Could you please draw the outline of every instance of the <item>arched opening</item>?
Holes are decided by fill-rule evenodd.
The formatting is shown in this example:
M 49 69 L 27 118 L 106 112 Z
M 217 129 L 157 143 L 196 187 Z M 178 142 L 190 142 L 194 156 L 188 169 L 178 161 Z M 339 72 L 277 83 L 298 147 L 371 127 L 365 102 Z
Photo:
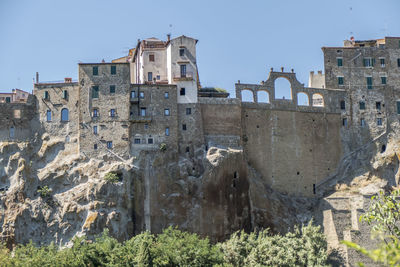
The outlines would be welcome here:
M 65 122 L 69 120 L 69 113 L 68 109 L 64 108 L 61 110 L 61 121 Z
M 282 78 L 277 78 L 275 81 L 275 98 L 278 99 L 292 99 L 291 85 L 289 81 L 285 78 L 281 77 Z
M 297 104 L 300 106 L 309 106 L 309 98 L 307 94 L 303 92 L 301 92 L 297 94 Z
M 312 106 L 319 107 L 324 107 L 324 100 L 322 95 L 317 93 L 318 94 L 313 94 L 312 99 Z
M 243 90 L 241 92 L 242 99 L 242 102 L 254 102 L 254 96 L 252 91 L 247 89 Z
M 257 102 L 260 103 L 270 103 L 269 98 L 269 93 L 266 91 L 258 91 L 257 94 Z

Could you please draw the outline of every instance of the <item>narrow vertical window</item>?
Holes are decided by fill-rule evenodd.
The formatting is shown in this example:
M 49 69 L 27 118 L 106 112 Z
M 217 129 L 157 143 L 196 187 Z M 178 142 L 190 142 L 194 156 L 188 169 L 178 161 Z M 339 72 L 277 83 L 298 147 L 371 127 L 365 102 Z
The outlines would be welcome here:
M 382 126 L 382 118 L 377 118 L 377 124 L 378 126 Z
M 399 59 L 398 57 L 397 62 L 398 67 L 400 67 L 400 57 Z
M 94 144 L 94 150 L 97 150 L 98 147 L 97 144 Z
M 167 92 L 164 93 L 164 98 L 167 99 L 169 98 L 169 93 Z
M 116 114 L 115 109 L 111 109 L 110 112 L 110 117 L 115 117 Z
M 180 90 L 180 94 L 181 96 L 185 95 L 185 88 L 181 88 Z
M 142 117 L 146 116 L 146 108 L 142 108 L 144 107 L 140 108 L 140 116 L 144 116 Z
M 380 64 L 383 69 L 385 66 L 385 58 L 380 58 Z
M 359 109 L 361 110 L 365 110 L 365 102 L 364 101 L 360 101 L 359 104 Z
M 110 94 L 114 94 L 115 92 L 115 87 L 116 89 L 115 85 L 110 85 Z
M 381 110 L 381 102 L 376 102 L 376 108 L 377 110 Z
M 46 91 L 44 93 L 44 98 L 45 100 L 49 100 L 50 96 L 49 98 L 49 93 L 50 92 Z
M 154 54 L 150 54 L 149 56 L 149 60 L 150 62 L 154 62 L 155 60 L 155 55 Z
M 98 134 L 98 126 L 93 126 L 93 134 Z
M 186 115 L 190 115 L 191 113 L 191 108 L 186 108 Z
M 179 54 L 181 57 L 184 56 L 185 52 L 186 51 L 182 48 L 180 49 L 179 50 Z
M 98 66 L 93 66 L 93 75 L 96 76 L 98 75 Z
M 142 99 L 144 99 L 144 92 L 140 91 L 142 92 L 139 92 L 139 97 Z
M 99 87 L 97 86 L 92 86 L 92 98 L 99 98 Z
M 346 127 L 347 125 L 347 118 L 343 118 L 342 121 L 342 126 Z
M 46 120 L 49 122 L 53 119 L 51 118 L 52 116 L 51 110 L 47 110 L 46 116 Z
M 366 78 L 367 80 L 367 87 L 368 89 L 372 89 L 372 77 L 368 77 Z
M 164 109 L 164 114 L 165 116 L 169 116 L 170 114 L 170 110 L 168 109 Z
M 180 73 L 182 78 L 185 78 L 186 76 L 186 65 L 180 65 Z
M 148 144 L 153 144 L 153 138 L 148 138 Z
M 169 134 L 169 127 L 166 127 L 165 130 L 165 135 L 168 136 L 169 136 L 170 132 Z
M 186 131 L 187 129 L 187 128 L 186 124 L 182 124 L 182 130 Z
M 343 85 L 344 83 L 343 77 L 337 77 L 338 81 L 338 85 Z
M 65 90 L 63 92 L 63 97 L 66 101 L 68 98 L 68 92 L 69 91 Z
M 360 120 L 360 126 L 363 127 L 365 126 L 365 120 L 366 119 L 362 118 Z
M 341 67 L 342 65 L 343 67 L 343 59 L 341 58 L 337 58 L 337 66 Z
M 10 131 L 9 134 L 10 138 L 14 138 L 15 134 L 15 129 L 12 125 L 12 127 L 10 127 Z
M 70 121 L 69 120 L 69 112 L 67 108 L 63 108 L 61 111 L 61 121 L 64 122 Z
M 382 85 L 386 85 L 387 83 L 387 77 L 386 76 L 382 76 L 381 79 L 381 83 Z
M 152 72 L 148 72 L 148 80 L 150 83 L 153 79 L 153 75 Z
M 397 103 L 397 114 L 400 114 L 400 101 L 395 102 Z
M 343 100 L 341 101 L 340 102 L 340 106 L 341 110 L 345 110 L 345 101 Z
M 116 67 L 117 66 L 113 65 L 111 67 L 111 75 L 115 75 L 116 73 Z
M 99 116 L 99 112 L 97 108 L 93 109 L 92 117 L 93 116 L 94 117 L 98 117 Z
M 136 92 L 135 91 L 131 91 L 130 98 L 131 96 L 131 100 L 132 99 L 136 98 Z
M 108 149 L 112 149 L 113 145 L 112 147 L 112 141 L 107 141 L 107 147 Z

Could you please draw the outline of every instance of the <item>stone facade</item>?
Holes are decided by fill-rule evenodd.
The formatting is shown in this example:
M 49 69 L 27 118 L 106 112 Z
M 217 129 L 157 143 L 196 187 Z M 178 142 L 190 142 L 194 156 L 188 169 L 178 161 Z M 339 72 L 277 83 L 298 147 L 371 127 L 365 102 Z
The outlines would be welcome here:
M 152 37 L 139 42 L 135 49 L 131 49 L 128 56 L 116 60 L 111 63 L 80 63 L 78 82 L 48 83 L 35 83 L 33 95 L 26 104 L 2 103 L 0 120 L 3 126 L 0 132 L 1 140 L 25 140 L 46 133 L 71 143 L 79 153 L 88 157 L 102 157 L 107 153 L 121 159 L 130 159 L 161 149 L 166 149 L 198 166 L 198 159 L 212 147 L 243 149 L 246 161 L 261 174 L 264 181 L 274 189 L 282 193 L 301 196 L 312 196 L 316 193 L 317 185 L 334 175 L 344 156 L 385 133 L 388 127 L 395 127 L 400 111 L 400 53 L 400 38 L 390 38 L 368 41 L 346 41 L 344 47 L 324 47 L 325 74 L 319 72 L 310 76 L 310 84 L 316 87 L 306 87 L 298 81 L 294 72 L 277 71 L 271 70 L 268 79 L 258 84 L 236 83 L 236 98 L 226 98 L 227 94 L 208 94 L 201 92 L 196 60 L 196 39 L 184 36 L 164 41 Z M 290 94 L 289 99 L 278 99 L 276 83 L 280 79 L 287 81 Z M 245 93 L 251 96 L 246 100 L 241 96 Z

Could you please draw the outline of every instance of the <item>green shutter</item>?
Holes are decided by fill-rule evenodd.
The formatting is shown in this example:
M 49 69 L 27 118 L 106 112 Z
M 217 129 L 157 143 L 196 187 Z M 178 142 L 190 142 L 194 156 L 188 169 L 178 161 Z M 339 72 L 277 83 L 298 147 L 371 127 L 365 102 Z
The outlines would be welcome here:
M 337 58 L 337 66 L 343 66 L 343 62 L 342 58 Z
M 93 66 L 93 75 L 98 75 L 98 66 Z
M 93 86 L 92 89 L 92 98 L 98 98 L 99 96 L 99 90 L 98 86 Z
M 363 61 L 363 66 L 366 67 L 367 65 L 367 59 L 364 58 Z
M 371 63 L 373 67 L 375 63 L 375 58 L 372 58 Z
M 115 85 L 110 85 L 110 94 L 111 94 L 115 93 Z
M 111 66 L 111 73 L 112 75 L 116 74 L 116 66 Z
M 372 77 L 367 77 L 367 87 L 368 89 L 372 89 Z
M 400 114 L 400 101 L 397 101 L 397 114 Z

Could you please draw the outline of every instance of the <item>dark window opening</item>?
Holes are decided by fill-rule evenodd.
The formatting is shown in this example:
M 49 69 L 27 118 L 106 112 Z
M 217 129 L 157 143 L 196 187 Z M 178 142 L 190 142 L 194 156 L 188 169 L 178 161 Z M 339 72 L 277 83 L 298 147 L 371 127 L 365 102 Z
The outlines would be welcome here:
M 97 86 L 92 86 L 92 98 L 99 98 L 99 87 Z
M 153 144 L 153 138 L 148 138 L 148 144 Z
M 135 91 L 131 91 L 130 97 L 132 98 L 130 99 L 134 99 L 136 96 L 136 92 Z
M 110 117 L 115 117 L 116 114 L 115 109 L 111 109 L 110 112 Z
M 345 101 L 343 100 L 341 101 L 340 102 L 340 108 L 341 110 L 345 110 Z
M 155 60 L 155 55 L 154 54 L 150 54 L 149 56 L 149 60 L 150 62 L 154 62 Z
M 99 116 L 99 112 L 98 109 L 93 109 L 93 117 L 98 117 Z
M 234 173 L 234 177 L 235 179 L 238 178 L 238 172 L 236 170 Z
M 191 108 L 186 108 L 186 115 L 190 115 L 191 113 Z
M 376 108 L 377 110 L 381 110 L 381 102 L 376 102 Z
M 165 130 L 165 135 L 168 136 L 169 136 L 170 132 L 169 134 L 169 127 L 166 127 Z
M 361 101 L 359 103 L 359 109 L 361 110 L 365 110 L 365 102 Z
M 381 153 L 384 153 L 386 149 L 386 145 L 384 143 L 381 147 Z
M 346 128 L 347 124 L 347 118 L 343 118 L 342 121 L 342 126 L 345 126 Z
M 153 75 L 152 72 L 148 72 L 148 80 L 150 83 L 153 79 Z
M 397 103 L 397 114 L 400 114 L 400 101 L 395 102 Z
M 67 100 L 68 98 L 68 92 L 69 91 L 65 90 L 63 92 L 63 99 Z
M 185 150 L 187 154 L 188 153 L 190 152 L 190 148 L 188 147 L 187 146 Z
M 343 59 L 341 58 L 337 58 L 337 66 L 340 66 L 338 67 L 343 66 Z
M 313 184 L 313 194 L 316 194 L 316 186 L 317 185 Z
M 114 94 L 115 92 L 115 87 L 116 89 L 115 85 L 110 85 L 110 94 Z
M 98 75 L 98 66 L 93 66 L 93 74 L 94 76 Z
M 139 92 L 139 97 L 142 99 L 144 99 L 144 92 L 140 91 L 142 92 Z
M 299 173 L 301 172 L 297 172 L 297 175 L 301 174 Z
M 167 92 L 164 93 L 164 98 L 167 99 L 169 98 L 169 93 Z
M 116 73 L 116 66 L 111 66 L 111 75 L 115 75 Z
M 107 141 L 107 147 L 108 149 L 112 149 L 112 141 Z
M 367 80 L 367 87 L 368 89 L 372 89 L 372 77 L 368 77 L 366 78 Z
M 179 54 L 181 57 L 185 55 L 184 54 L 185 50 L 182 48 L 183 49 L 179 49 Z
M 46 91 L 44 93 L 44 98 L 45 100 L 49 100 L 50 96 L 49 98 L 49 93 L 50 92 Z M 10 99 L 11 101 L 10 97 L 7 97 L 6 100 L 7 103 L 10 103 Z
M 52 115 L 51 110 L 47 110 L 46 117 L 46 119 L 48 122 L 52 120 L 51 119 Z
M 185 88 L 181 88 L 180 90 L 180 94 L 181 96 L 185 95 Z
M 94 150 L 97 150 L 98 146 L 97 144 L 94 144 Z
M 146 108 L 140 108 L 140 116 L 146 116 Z
M 381 79 L 381 83 L 382 85 L 386 85 L 387 83 L 387 77 L 386 76 L 382 76 Z
M 6 97 L 6 103 L 11 103 L 11 97 Z M 47 92 L 46 90 L 45 94 Z M 47 99 L 49 98 L 44 98 Z
M 134 144 L 140 144 L 141 140 L 140 138 L 135 138 L 134 140 Z
M 378 126 L 382 126 L 382 118 L 377 118 L 377 124 Z
M 187 130 L 186 124 L 182 124 L 182 130 Z
M 61 110 L 61 120 L 62 122 L 66 122 L 69 121 L 69 113 L 68 109 L 64 108 Z
M 343 77 L 337 77 L 338 79 L 338 85 L 343 85 L 344 84 L 344 80 Z

